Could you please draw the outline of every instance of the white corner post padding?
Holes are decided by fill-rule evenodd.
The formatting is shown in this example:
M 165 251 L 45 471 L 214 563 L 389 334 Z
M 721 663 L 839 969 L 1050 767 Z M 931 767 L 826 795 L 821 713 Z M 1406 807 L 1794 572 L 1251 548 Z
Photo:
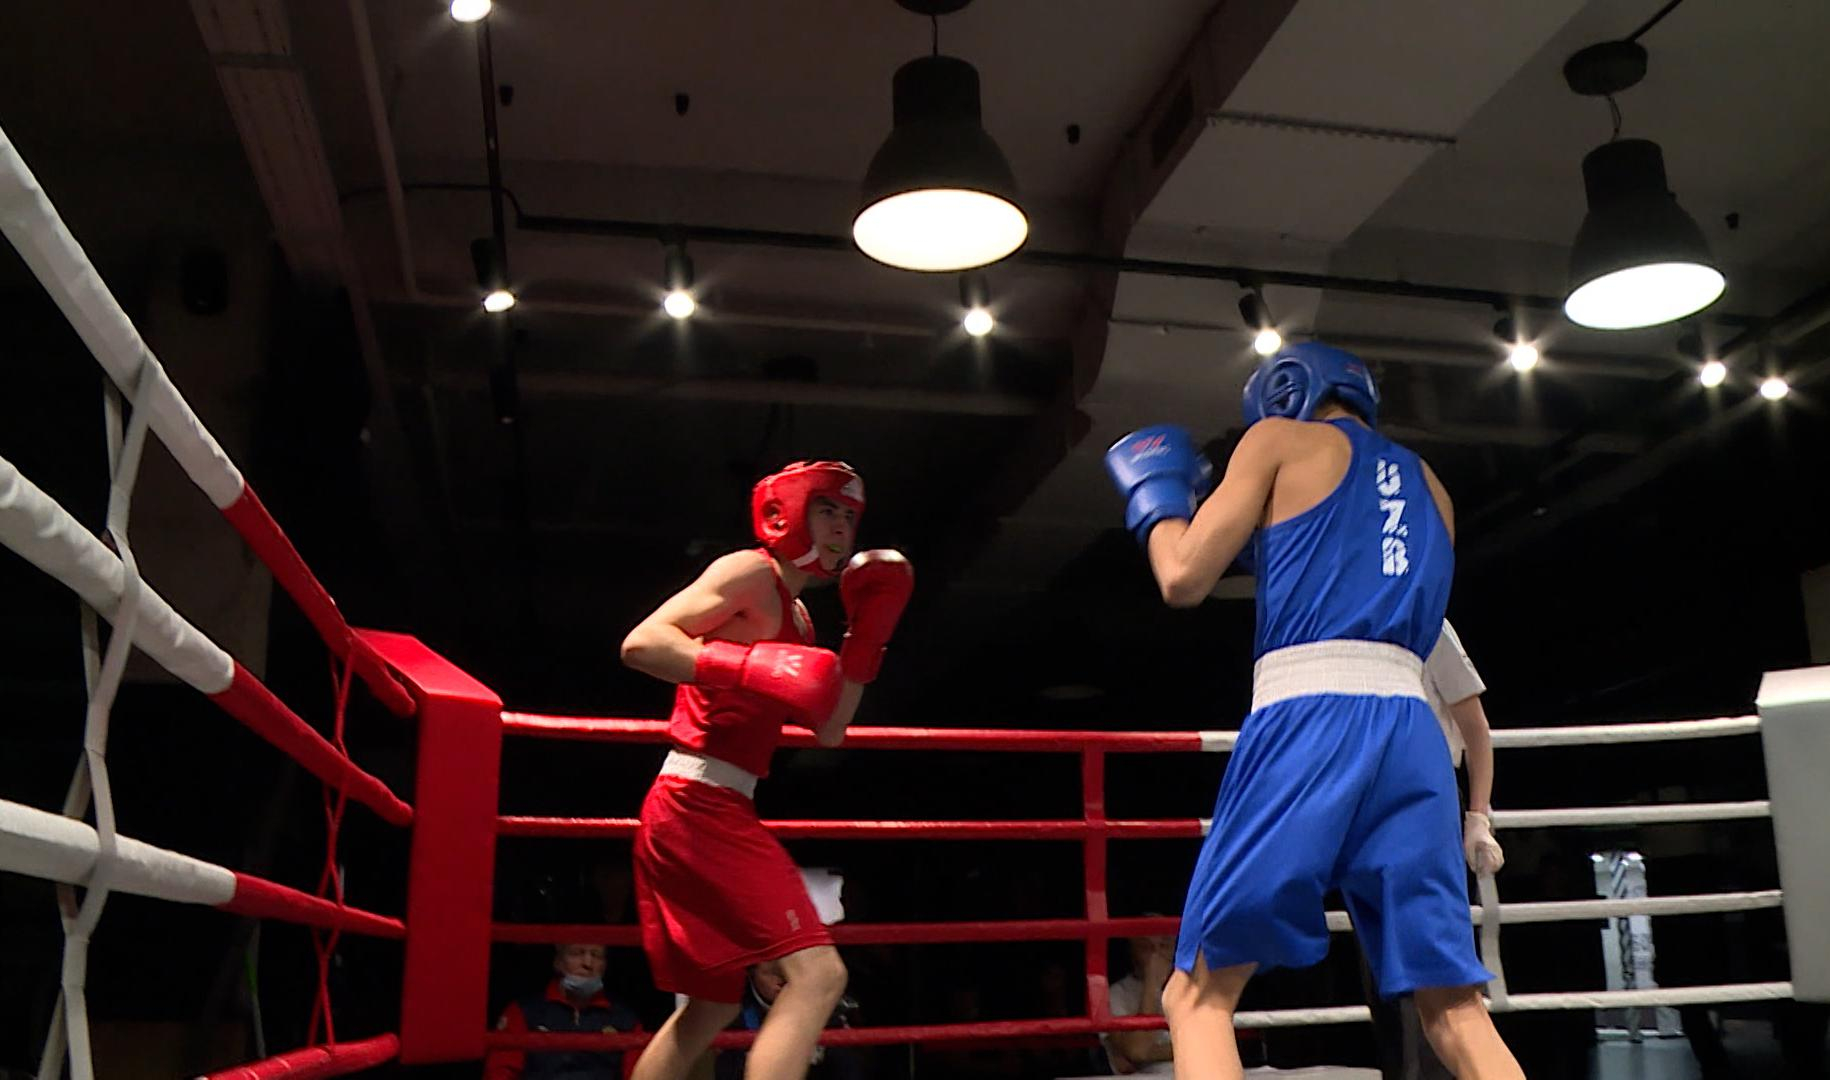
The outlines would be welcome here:
M 1830 781 L 1830 665 L 1765 674 L 1757 698 L 1781 883 L 1794 994 L 1801 1001 L 1830 1002 Z

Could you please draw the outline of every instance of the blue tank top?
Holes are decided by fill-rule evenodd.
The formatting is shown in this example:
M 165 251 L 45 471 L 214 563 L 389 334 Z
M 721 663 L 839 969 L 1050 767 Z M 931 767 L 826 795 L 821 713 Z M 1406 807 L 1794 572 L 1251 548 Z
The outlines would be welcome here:
M 1398 644 L 1426 657 L 1441 631 L 1453 575 L 1453 547 L 1416 454 L 1350 419 L 1329 420 L 1351 443 L 1351 461 L 1341 483 L 1319 504 L 1293 518 L 1259 529 L 1250 541 L 1257 568 L 1255 657 L 1283 647 L 1328 640 L 1363 640 Z

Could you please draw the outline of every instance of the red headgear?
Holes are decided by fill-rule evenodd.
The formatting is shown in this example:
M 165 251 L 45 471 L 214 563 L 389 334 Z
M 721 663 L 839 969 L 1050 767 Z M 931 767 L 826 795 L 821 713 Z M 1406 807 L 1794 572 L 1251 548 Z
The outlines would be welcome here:
M 807 522 L 812 500 L 821 496 L 851 508 L 860 519 L 865 505 L 862 479 L 848 464 L 834 461 L 794 462 L 780 471 L 757 482 L 752 493 L 752 520 L 755 537 L 777 557 L 799 569 L 824 577 L 833 577 L 837 570 L 826 570 L 820 563 Z

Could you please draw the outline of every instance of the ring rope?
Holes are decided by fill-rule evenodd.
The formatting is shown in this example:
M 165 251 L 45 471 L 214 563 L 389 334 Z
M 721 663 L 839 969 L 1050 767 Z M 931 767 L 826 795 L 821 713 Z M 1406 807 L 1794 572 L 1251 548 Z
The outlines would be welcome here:
M 1511 829 L 1567 826 L 1632 825 L 1755 819 L 1771 817 L 1771 803 L 1765 799 L 1727 802 L 1501 811 L 1493 812 L 1494 829 Z
M 0 541 L 71 588 L 81 600 L 86 706 L 83 746 L 60 816 L 0 800 L 0 868 L 35 872 L 56 882 L 64 939 L 60 992 L 40 1062 L 40 1077 L 62 1077 L 66 1057 L 75 1080 L 91 1080 L 94 1070 L 86 1005 L 88 945 L 111 891 L 135 892 L 213 906 L 261 918 L 283 918 L 321 928 L 319 1004 L 328 1038 L 333 1040 L 326 968 L 339 934 L 347 930 L 404 938 L 403 922 L 345 906 L 336 853 L 337 833 L 347 801 L 353 797 L 395 825 L 411 824 L 412 809 L 351 760 L 342 739 L 350 675 L 360 676 L 383 705 L 402 717 L 414 714 L 417 705 L 368 641 L 355 632 L 242 476 L 178 391 L 51 204 L 5 132 L 0 129 L 0 231 L 4 232 L 109 376 L 103 394 L 110 481 L 104 543 L 5 461 L 0 459 Z M 119 836 L 106 759 L 110 712 L 135 645 L 322 780 L 329 833 L 326 872 L 316 897 Z M 127 535 L 131 498 L 148 431 L 158 438 L 298 605 L 341 667 L 334 744 L 316 733 L 222 649 L 196 630 L 144 583 Z M 396 1056 L 399 1041 L 392 1035 L 347 1047 L 329 1047 L 250 1066 L 248 1075 L 336 1075 Z M 133 409 L 123 432 L 122 394 L 132 395 Z M 114 625 L 104 650 L 97 615 Z
M 1083 819 L 1003 821 L 771 821 L 762 823 L 783 838 L 1084 840 L 1091 854 L 1107 840 L 1144 837 L 1199 837 L 1211 827 L 1210 819 L 1116 821 L 1105 818 L 1103 794 L 1095 791 L 1104 752 L 1229 751 L 1237 741 L 1237 732 L 1068 732 L 1002 729 L 862 728 L 848 730 L 848 749 L 903 748 L 1083 753 Z M 1479 928 L 1482 960 L 1497 977 L 1488 985 L 1489 1007 L 1496 1012 L 1591 1007 L 1643 1007 L 1663 1003 L 1761 1000 L 1791 996 L 1789 982 L 1562 994 L 1513 994 L 1505 983 L 1499 931 L 1503 924 L 1753 910 L 1783 905 L 1782 890 L 1640 898 L 1502 904 L 1496 881 L 1488 875 L 1477 882 L 1479 905 L 1470 905 L 1470 923 Z M 1095 956 L 1112 937 L 1175 933 L 1180 921 L 1172 918 L 1106 919 L 1089 885 L 1088 918 L 960 923 L 840 924 L 831 928 L 838 944 L 951 943 L 1026 940 L 1083 940 L 1088 946 L 1089 1015 L 1063 1027 L 1056 1020 L 849 1031 L 825 1042 L 898 1042 L 1122 1030 L 1141 1025 L 1107 1015 L 1102 973 Z M 1758 716 L 1496 731 L 1495 744 L 1503 748 L 1616 744 L 1754 735 L 1762 729 Z M 1732 802 L 1513 811 L 1496 814 L 1496 828 L 1640 825 L 1771 817 L 1766 799 Z M 631 744 L 664 742 L 668 725 L 662 721 L 503 712 L 504 735 Z M 499 815 L 497 836 L 629 836 L 638 825 L 634 819 Z M 640 943 L 637 928 L 629 926 L 498 924 L 492 926 L 492 941 L 524 943 L 588 940 L 626 946 Z M 642 1037 L 563 1036 L 489 1035 L 489 1046 L 502 1049 L 623 1048 L 639 1045 Z M 1241 1014 L 1240 1022 L 1253 1027 L 1366 1020 L 1365 1006 Z M 811 732 L 785 729 L 784 746 L 815 746 Z M 1334 933 L 1352 930 L 1347 912 L 1326 912 L 1327 925 Z
M 266 564 L 335 655 L 354 664 L 377 698 L 396 715 L 411 715 L 415 704 L 370 646 L 356 635 L 236 466 L 190 407 L 92 264 L 4 130 L 0 128 L 0 227 L 115 385 L 124 393 L 143 394 L 150 427 L 188 476 Z
M 1170 751 L 1231 752 L 1238 737 L 1238 731 L 1061 731 L 1026 729 L 856 727 L 847 730 L 846 749 L 918 748 L 932 750 L 1026 751 L 1051 750 L 1061 752 L 1099 750 L 1110 753 L 1148 753 Z M 1494 749 L 1623 744 L 1758 735 L 1762 725 L 1758 715 L 1671 721 L 1650 721 L 1581 726 L 1495 729 L 1492 733 Z M 667 736 L 667 721 L 628 718 L 569 716 L 504 711 L 503 734 L 513 736 L 626 743 L 653 743 Z M 813 733 L 789 727 L 782 732 L 782 746 L 794 748 L 818 747 Z
M 1104 920 L 1074 919 L 989 920 L 899 923 L 839 923 L 828 928 L 839 945 L 1006 943 L 1024 941 L 1078 941 L 1097 935 L 1115 937 L 1175 935 L 1180 919 L 1173 916 L 1108 918 Z M 1773 909 L 1783 907 L 1782 890 L 1768 890 L 1657 897 L 1502 903 L 1498 905 L 1500 924 L 1517 925 L 1590 920 L 1641 915 L 1652 917 Z M 621 924 L 527 923 L 494 923 L 491 932 L 493 941 L 509 944 L 560 944 L 579 941 L 600 942 L 608 946 L 636 947 L 641 944 L 639 927 Z M 1328 911 L 1325 918 L 1330 932 L 1347 932 L 1353 928 L 1347 911 Z M 1485 926 L 1489 919 L 1484 906 L 1470 906 L 1471 924 Z
M 123 836 L 118 836 L 112 891 L 178 903 L 212 906 L 231 913 L 393 939 L 406 936 L 402 920 L 345 905 L 340 906 L 297 890 Z M 100 845 L 94 828 L 87 823 L 14 802 L 0 800 L 0 870 L 65 884 L 82 884 L 92 879 Z
M 351 797 L 394 825 L 409 824 L 413 812 L 378 779 L 361 770 L 310 727 L 222 649 L 171 608 L 162 596 L 136 579 L 135 589 L 140 616 L 132 632 L 133 643 L 170 673 L 212 699 L 227 712 L 327 784 L 348 784 Z M 4 458 L 0 456 L 0 542 L 72 590 L 104 618 L 117 623 L 126 583 L 122 559 Z
M 885 1027 L 827 1029 L 820 1034 L 822 1045 L 874 1045 L 1000 1039 L 1028 1036 L 1090 1035 L 1116 1031 L 1163 1030 L 1167 1024 L 1162 1016 L 1131 1016 L 1096 1021 L 1084 1017 Z M 1794 996 L 1790 981 L 1640 990 L 1514 994 L 1504 1009 L 1492 1008 L 1495 1013 L 1669 1006 L 1781 1000 Z M 624 1051 L 643 1047 L 652 1035 L 519 1032 L 490 1032 L 485 1043 L 492 1050 L 561 1051 L 568 1050 Z M 1233 1017 L 1236 1027 L 1256 1029 L 1367 1022 L 1371 1011 L 1361 1005 L 1241 1012 Z M 719 1048 L 745 1047 L 753 1043 L 755 1032 L 735 1031 L 718 1034 L 712 1045 Z

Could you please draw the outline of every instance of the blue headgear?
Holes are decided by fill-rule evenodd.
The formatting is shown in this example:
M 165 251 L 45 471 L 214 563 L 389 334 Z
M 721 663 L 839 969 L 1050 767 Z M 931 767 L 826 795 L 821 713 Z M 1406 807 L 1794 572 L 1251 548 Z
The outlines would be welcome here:
M 1346 351 L 1317 342 L 1287 345 L 1276 354 L 1262 361 L 1246 383 L 1243 394 L 1243 416 L 1248 426 L 1268 416 L 1310 420 L 1327 397 L 1333 397 L 1349 408 L 1361 414 L 1368 424 L 1376 425 L 1380 393 L 1364 361 Z

